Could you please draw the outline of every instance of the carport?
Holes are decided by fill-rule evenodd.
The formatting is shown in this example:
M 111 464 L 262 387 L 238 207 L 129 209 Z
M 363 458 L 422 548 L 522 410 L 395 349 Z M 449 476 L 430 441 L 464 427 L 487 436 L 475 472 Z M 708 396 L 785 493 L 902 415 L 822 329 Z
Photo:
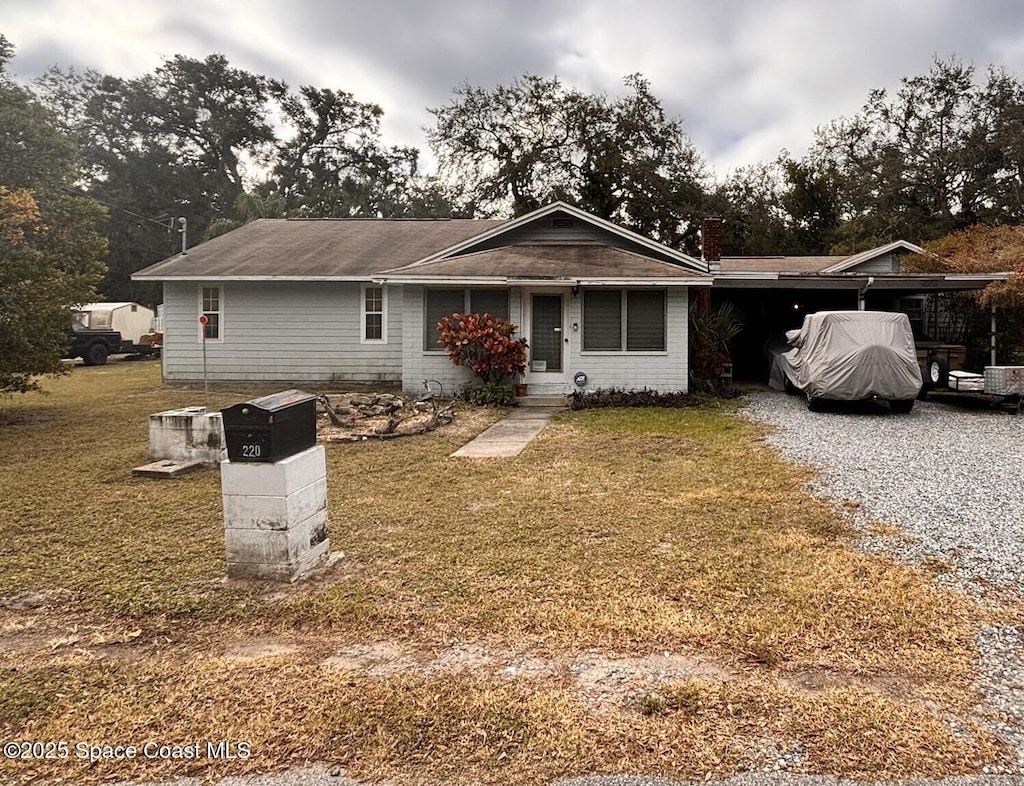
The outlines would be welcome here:
M 919 247 L 904 241 L 896 242 L 851 256 L 786 257 L 722 257 L 711 293 L 712 307 L 727 302 L 735 304 L 743 314 L 744 330 L 733 346 L 734 377 L 740 379 L 762 379 L 767 375 L 766 348 L 771 341 L 784 341 L 784 331 L 801 326 L 805 314 L 823 310 L 881 310 L 907 313 L 919 340 L 948 341 L 949 318 L 936 294 L 983 289 L 994 281 L 1006 280 L 1007 273 L 980 274 L 932 273 L 908 272 L 907 257 L 927 253 Z M 992 332 L 994 341 L 995 322 L 993 314 Z

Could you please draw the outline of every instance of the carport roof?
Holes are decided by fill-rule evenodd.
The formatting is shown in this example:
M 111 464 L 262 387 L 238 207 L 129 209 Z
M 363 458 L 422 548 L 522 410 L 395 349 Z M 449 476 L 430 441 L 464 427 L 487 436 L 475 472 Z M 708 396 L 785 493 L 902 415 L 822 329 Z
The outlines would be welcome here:
M 1009 273 L 961 274 L 950 272 L 907 272 L 899 259 L 906 254 L 929 256 L 923 248 L 899 239 L 876 248 L 850 255 L 725 257 L 720 262 L 720 272 L 715 275 L 715 287 L 739 288 L 844 289 L 865 289 L 869 288 L 908 291 L 930 291 L 982 289 L 992 282 L 1006 280 Z M 880 268 L 879 261 L 891 266 L 890 272 Z
M 721 261 L 721 273 L 732 273 L 770 272 L 781 273 L 818 273 L 842 262 L 848 257 L 842 256 L 760 256 L 756 257 L 723 257 Z

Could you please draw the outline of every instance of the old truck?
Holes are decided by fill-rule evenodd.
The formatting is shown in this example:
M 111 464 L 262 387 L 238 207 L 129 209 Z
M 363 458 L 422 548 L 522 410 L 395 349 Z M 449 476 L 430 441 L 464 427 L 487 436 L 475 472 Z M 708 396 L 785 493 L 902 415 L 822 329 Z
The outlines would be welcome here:
M 81 357 L 85 365 L 103 365 L 111 354 L 124 353 L 142 355 L 159 354 L 159 342 L 154 339 L 153 325 L 155 316 L 153 310 L 134 302 L 87 303 L 76 310 L 73 324 L 70 330 L 69 345 L 66 357 L 72 358 Z

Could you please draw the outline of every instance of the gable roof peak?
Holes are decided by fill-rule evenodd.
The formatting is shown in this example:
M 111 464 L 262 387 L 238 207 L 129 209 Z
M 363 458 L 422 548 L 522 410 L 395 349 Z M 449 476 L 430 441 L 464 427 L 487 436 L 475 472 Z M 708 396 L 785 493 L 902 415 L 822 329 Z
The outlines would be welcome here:
M 509 220 L 491 229 L 455 245 L 436 252 L 414 263 L 410 267 L 416 266 L 461 253 L 475 246 L 554 213 L 562 212 L 598 228 L 623 238 L 634 244 L 670 258 L 674 261 L 697 272 L 707 272 L 707 265 L 703 262 L 675 249 L 563 201 L 557 200 L 527 213 Z
M 925 255 L 927 252 L 921 247 L 904 240 L 897 240 L 880 246 L 846 257 L 836 264 L 821 271 L 825 273 L 834 273 L 843 272 L 874 258 L 899 250 Z

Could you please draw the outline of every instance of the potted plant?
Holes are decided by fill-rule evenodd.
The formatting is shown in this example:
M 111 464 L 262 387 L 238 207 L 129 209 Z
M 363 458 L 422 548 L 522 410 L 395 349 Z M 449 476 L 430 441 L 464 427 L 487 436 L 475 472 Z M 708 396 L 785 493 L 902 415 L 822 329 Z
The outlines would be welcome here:
M 514 390 L 516 397 L 525 397 L 528 393 L 528 385 L 525 381 L 525 369 L 517 374 L 518 381 L 514 385 Z

